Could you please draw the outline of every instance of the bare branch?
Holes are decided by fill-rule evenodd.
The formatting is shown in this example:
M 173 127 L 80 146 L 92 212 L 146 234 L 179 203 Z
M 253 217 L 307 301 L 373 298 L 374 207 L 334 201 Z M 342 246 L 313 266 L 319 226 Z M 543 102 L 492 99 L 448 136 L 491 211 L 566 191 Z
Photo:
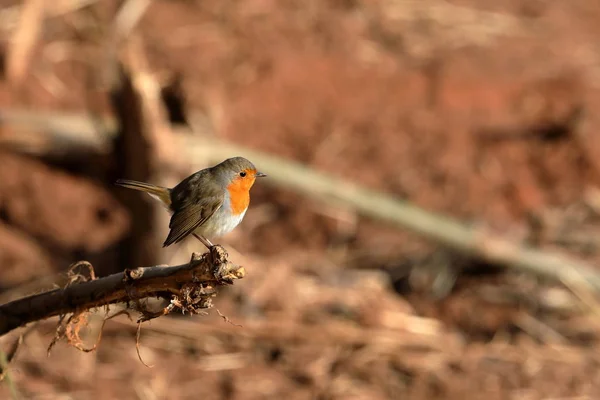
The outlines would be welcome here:
M 177 302 L 177 307 L 191 313 L 210 306 L 209 298 L 214 296 L 214 286 L 231 284 L 233 280 L 245 277 L 245 269 L 228 261 L 226 252 L 221 246 L 215 246 L 211 251 L 200 256 L 194 255 L 189 263 L 177 266 L 155 266 L 144 268 L 131 269 L 105 277 L 81 283 L 76 283 L 69 286 L 22 298 L 0 306 L 0 336 L 30 322 L 60 315 L 73 314 L 75 317 L 86 310 L 110 304 L 125 302 L 139 305 L 142 298 L 161 297 Z M 142 320 L 150 319 L 141 306 L 136 308 L 144 314 Z M 170 311 L 176 307 L 169 307 Z

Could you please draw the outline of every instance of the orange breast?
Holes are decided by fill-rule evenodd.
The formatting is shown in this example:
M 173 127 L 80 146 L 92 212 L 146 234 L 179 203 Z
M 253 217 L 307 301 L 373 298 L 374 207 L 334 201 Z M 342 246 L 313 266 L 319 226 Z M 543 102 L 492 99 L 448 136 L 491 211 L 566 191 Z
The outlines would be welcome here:
M 248 179 L 237 179 L 227 186 L 230 197 L 230 204 L 231 212 L 235 215 L 241 214 L 248 208 L 250 200 L 249 191 L 253 183 L 253 179 L 250 183 Z

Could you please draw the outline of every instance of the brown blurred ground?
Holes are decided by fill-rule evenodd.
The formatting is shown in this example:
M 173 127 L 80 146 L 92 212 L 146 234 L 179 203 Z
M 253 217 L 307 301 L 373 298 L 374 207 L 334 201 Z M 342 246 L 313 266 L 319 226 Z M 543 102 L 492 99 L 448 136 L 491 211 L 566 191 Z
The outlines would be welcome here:
M 252 1 L 177 1 L 153 3 L 139 25 L 153 70 L 162 76 L 179 75 L 188 109 L 205 113 L 217 136 L 296 161 L 462 219 L 465 223 L 489 225 L 517 239 L 567 251 L 595 262 L 597 215 L 589 203 L 598 186 L 600 78 L 600 3 L 588 0 L 420 1 Z M 406 289 L 405 268 L 437 264 L 426 257 L 436 249 L 411 235 L 359 218 L 347 211 L 304 200 L 301 195 L 260 185 L 254 188 L 253 204 L 243 225 L 225 241 L 251 274 L 218 297 L 217 307 L 242 328 L 234 328 L 215 315 L 155 320 L 142 335 L 143 357 L 155 367 L 149 370 L 136 359 L 133 324 L 109 321 L 98 353 L 84 354 L 61 344 L 46 358 L 53 325 L 46 324 L 29 338 L 14 367 L 13 379 L 26 398 L 254 399 L 265 398 L 374 399 L 378 398 L 477 399 L 595 398 L 600 395 L 598 328 L 595 319 L 584 314 L 556 315 L 519 300 L 505 302 L 483 301 L 477 291 L 490 287 L 526 296 L 547 289 L 546 284 L 521 275 L 463 273 L 450 297 L 435 301 L 425 290 Z M 110 181 L 93 167 L 28 157 L 3 150 L 0 154 L 0 286 L 7 290 L 64 269 L 74 260 L 88 258 L 101 270 L 122 269 L 117 254 L 131 222 Z M 101 44 L 107 33 L 94 27 L 111 20 L 115 4 L 102 2 L 91 8 L 46 21 L 24 85 L 16 89 L 9 80 L 0 81 L 0 106 L 45 110 L 109 112 L 107 95 L 94 85 L 106 71 Z M 6 50 L 11 31 L 8 26 L 1 31 Z M 580 233 L 586 243 L 572 244 L 573 232 Z M 460 264 L 453 254 L 441 264 Z M 414 314 L 422 319 L 402 319 Z

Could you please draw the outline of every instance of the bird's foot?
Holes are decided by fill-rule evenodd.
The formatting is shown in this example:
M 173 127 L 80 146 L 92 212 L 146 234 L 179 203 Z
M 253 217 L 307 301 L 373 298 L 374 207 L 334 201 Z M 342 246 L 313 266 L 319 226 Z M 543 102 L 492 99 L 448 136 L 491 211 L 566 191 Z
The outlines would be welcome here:
M 224 247 L 221 247 L 223 246 L 216 244 L 218 245 L 212 245 L 209 249 L 209 251 L 213 265 L 215 266 L 229 262 L 228 261 L 228 254 Z

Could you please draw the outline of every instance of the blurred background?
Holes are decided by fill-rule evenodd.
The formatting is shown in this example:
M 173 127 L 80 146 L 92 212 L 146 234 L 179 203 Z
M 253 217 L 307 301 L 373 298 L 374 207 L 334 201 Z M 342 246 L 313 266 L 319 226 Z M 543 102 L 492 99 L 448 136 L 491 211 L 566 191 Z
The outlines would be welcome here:
M 192 252 L 205 250 L 194 238 L 163 250 L 169 215 L 147 196 L 112 185 L 118 177 L 171 186 L 198 169 L 216 164 L 232 146 L 263 170 L 260 155 L 274 156 L 412 203 L 429 211 L 457 218 L 466 226 L 490 228 L 518 243 L 566 254 L 593 264 L 599 260 L 600 117 L 600 3 L 594 0 L 415 0 L 304 0 L 300 1 L 112 0 L 1 1 L 0 15 L 0 301 L 5 302 L 63 284 L 70 263 L 88 259 L 100 277 L 134 267 L 187 262 Z M 293 188 L 297 176 L 257 181 L 244 223 L 219 241 L 249 274 L 219 293 L 207 315 L 162 317 L 143 325 L 140 341 L 141 364 L 136 353 L 136 324 L 122 316 L 106 322 L 97 352 L 84 353 L 61 341 L 47 358 L 46 350 L 54 334 L 56 318 L 42 323 L 28 335 L 0 389 L 1 398 L 54 399 L 589 399 L 600 397 L 600 324 L 594 299 L 538 277 L 490 265 L 471 255 L 460 254 L 410 232 L 364 216 L 351 206 Z M 96 342 L 104 312 L 91 315 L 82 336 L 88 348 Z M 3 347 L 16 337 L 12 334 L 0 339 Z

